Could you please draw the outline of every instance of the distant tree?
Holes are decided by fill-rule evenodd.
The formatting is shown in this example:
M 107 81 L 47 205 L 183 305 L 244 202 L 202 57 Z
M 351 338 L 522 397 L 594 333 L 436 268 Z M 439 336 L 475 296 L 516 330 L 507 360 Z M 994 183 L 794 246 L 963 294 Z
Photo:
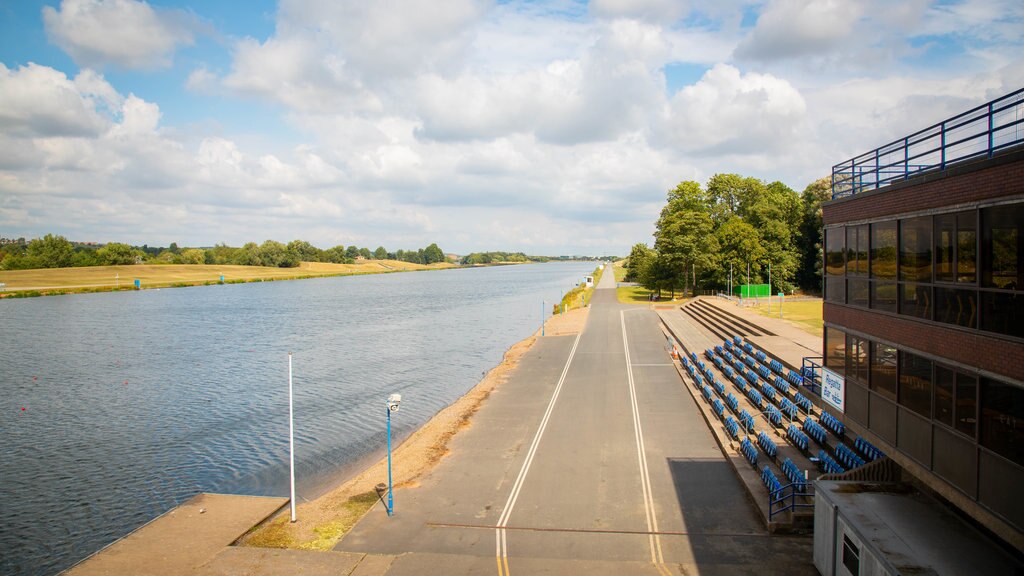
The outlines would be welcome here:
M 233 264 L 248 266 L 260 266 L 264 265 L 262 259 L 259 245 L 253 242 L 249 242 L 242 246 L 235 255 Z
M 346 257 L 354 260 L 359 254 L 359 250 L 357 246 L 351 245 L 346 248 Z
M 321 261 L 322 251 L 306 241 L 298 240 L 293 240 L 287 245 L 287 249 L 294 259 L 299 261 L 316 262 Z
M 176 242 L 172 242 L 168 248 L 168 249 L 171 253 L 176 254 L 180 253 L 180 250 Z
M 266 240 L 259 248 L 260 259 L 263 266 L 282 267 L 282 268 L 295 267 L 299 266 L 299 260 L 294 254 L 290 253 L 284 244 L 271 240 Z
M 323 251 L 322 257 L 322 261 L 326 262 L 342 264 L 347 263 L 352 263 L 353 259 L 347 257 L 346 252 L 346 247 L 339 245 Z
M 373 254 L 371 252 L 367 247 L 364 247 L 359 249 L 359 255 L 368 260 L 373 258 Z
M 801 206 L 802 216 L 796 241 L 800 262 L 796 278 L 798 285 L 805 290 L 820 293 L 822 284 L 822 263 L 823 259 L 822 242 L 822 228 L 823 230 L 821 203 L 831 198 L 831 176 L 814 181 L 808 185 L 801 195 Z
M 644 274 L 656 255 L 645 243 L 639 243 L 633 246 L 625 266 L 627 271 L 624 280 L 628 282 L 641 282 Z
M 49 268 L 68 267 L 72 265 L 74 257 L 74 247 L 65 237 L 57 235 L 47 234 L 43 238 L 31 240 L 28 244 L 26 250 L 26 255 L 33 268 Z
M 97 250 L 96 256 L 97 260 L 104 265 L 131 265 L 136 263 L 137 259 L 142 257 L 142 252 L 135 249 L 128 244 L 120 243 L 109 243 Z
M 77 267 L 84 267 L 100 265 L 101 264 L 97 256 L 97 250 L 93 248 L 84 248 L 80 247 L 75 250 L 72 266 Z
M 206 259 L 206 251 L 198 248 L 189 248 L 182 251 L 179 256 L 179 262 L 182 264 L 204 264 Z
M 433 243 L 424 249 L 423 254 L 423 264 L 429 264 L 443 262 L 446 260 L 444 252 L 440 249 L 436 243 Z
M 373 253 L 373 257 L 378 260 L 383 260 L 388 258 L 388 253 L 383 246 L 379 246 Z

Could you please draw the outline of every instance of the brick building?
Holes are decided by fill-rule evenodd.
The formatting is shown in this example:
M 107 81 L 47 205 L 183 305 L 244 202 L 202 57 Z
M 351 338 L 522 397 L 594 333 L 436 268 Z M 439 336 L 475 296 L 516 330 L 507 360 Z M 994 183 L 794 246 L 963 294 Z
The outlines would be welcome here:
M 908 474 L 1003 541 L 1024 551 L 1024 353 L 1024 90 L 1018 91 L 833 167 L 833 199 L 824 204 L 824 366 L 844 379 L 844 403 L 828 409 L 888 454 Z

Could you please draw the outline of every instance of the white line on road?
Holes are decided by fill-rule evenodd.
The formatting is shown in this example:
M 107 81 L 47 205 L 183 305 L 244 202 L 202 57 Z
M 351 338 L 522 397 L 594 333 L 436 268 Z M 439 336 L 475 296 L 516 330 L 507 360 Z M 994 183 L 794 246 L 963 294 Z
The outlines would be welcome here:
M 620 319 L 633 417 L 643 496 L 651 550 L 651 561 L 662 574 L 669 573 L 665 566 L 659 537 L 656 513 L 654 506 L 640 418 L 629 350 L 624 311 L 620 311 Z
M 508 550 L 505 527 L 517 500 L 518 496 L 550 417 L 576 351 L 581 333 L 576 338 L 547 408 L 527 454 L 526 459 L 516 479 L 504 509 L 496 525 L 496 554 L 499 576 L 506 576 L 510 574 L 508 563 Z

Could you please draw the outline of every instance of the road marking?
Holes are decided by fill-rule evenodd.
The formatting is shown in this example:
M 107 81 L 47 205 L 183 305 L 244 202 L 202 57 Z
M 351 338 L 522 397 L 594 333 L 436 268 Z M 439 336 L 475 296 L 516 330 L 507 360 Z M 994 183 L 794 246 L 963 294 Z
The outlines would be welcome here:
M 511 526 L 501 526 L 504 531 L 539 532 L 551 532 L 581 534 L 606 534 L 647 535 L 656 534 L 660 536 L 680 536 L 733 537 L 771 539 L 778 539 L 783 536 L 757 532 L 709 532 L 667 531 L 651 532 L 644 530 L 607 529 L 574 528 Z M 435 528 L 470 529 L 492 530 L 499 529 L 497 525 L 483 524 L 473 524 L 427 521 L 424 526 Z
M 651 550 L 651 560 L 661 574 L 670 574 L 665 566 L 661 546 L 656 515 L 651 488 L 642 430 L 629 350 L 624 311 L 620 311 L 620 319 L 633 417 L 639 466 L 646 517 L 649 535 L 649 542 Z
M 522 467 L 515 481 L 507 502 L 495 528 L 496 540 L 496 556 L 499 576 L 506 576 L 510 574 L 508 562 L 508 548 L 505 527 L 516 502 L 526 476 L 528 472 L 540 441 L 543 435 L 577 349 L 581 333 L 578 333 L 560 377 L 547 408 L 532 442 Z
M 658 363 L 648 364 L 638 363 L 634 363 L 629 366 L 638 367 L 636 366 L 645 367 L 671 367 L 675 365 L 671 363 Z

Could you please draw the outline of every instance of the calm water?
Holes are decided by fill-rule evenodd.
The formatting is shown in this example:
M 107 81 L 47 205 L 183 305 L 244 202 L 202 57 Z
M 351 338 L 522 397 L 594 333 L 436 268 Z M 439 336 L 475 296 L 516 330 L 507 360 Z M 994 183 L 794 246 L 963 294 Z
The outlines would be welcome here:
M 551 302 L 594 267 L 590 262 L 547 264 L 53 297 L 0 301 L 0 530 L 0 574 L 54 574 L 200 491 L 287 496 L 287 351 L 293 351 L 299 497 L 311 497 L 385 444 L 385 397 L 394 391 L 403 394 L 402 411 L 392 420 L 396 435 L 407 434 L 470 389 L 510 346 L 538 329 L 543 298 Z

